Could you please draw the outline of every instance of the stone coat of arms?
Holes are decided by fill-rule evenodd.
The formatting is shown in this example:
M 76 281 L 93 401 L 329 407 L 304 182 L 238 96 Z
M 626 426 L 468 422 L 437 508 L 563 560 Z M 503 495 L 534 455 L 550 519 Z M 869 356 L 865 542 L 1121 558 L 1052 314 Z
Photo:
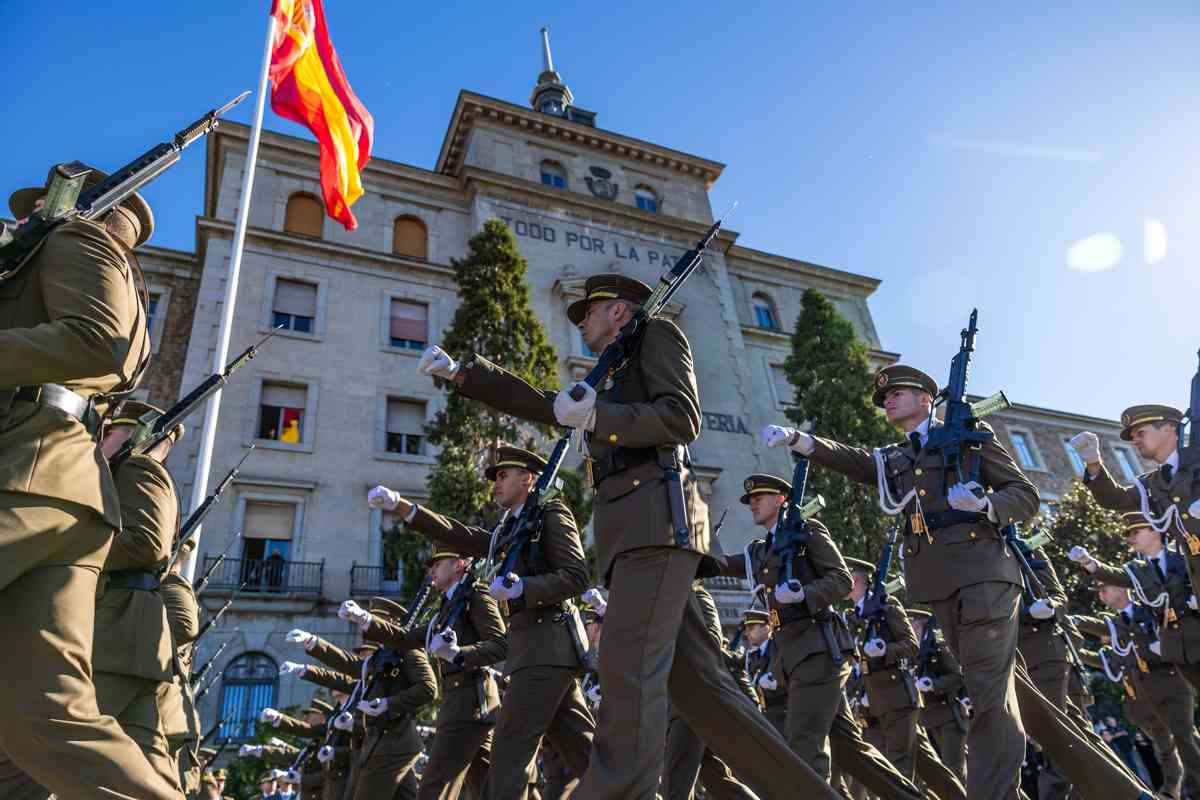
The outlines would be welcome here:
M 591 175 L 584 177 L 589 189 L 594 196 L 611 201 L 616 198 L 619 188 L 617 184 L 611 181 L 612 175 L 611 171 L 602 167 L 593 166 L 589 168 Z

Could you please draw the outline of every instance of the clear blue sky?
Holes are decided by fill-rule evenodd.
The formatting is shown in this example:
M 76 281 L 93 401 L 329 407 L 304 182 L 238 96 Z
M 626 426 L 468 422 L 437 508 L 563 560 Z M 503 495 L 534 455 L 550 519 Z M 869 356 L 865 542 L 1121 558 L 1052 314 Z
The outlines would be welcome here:
M 1116 5 L 1123 10 L 1100 12 L 1090 3 L 927 4 L 829 3 L 722 4 L 613 2 L 599 12 L 584 4 L 429 3 L 325 0 L 332 35 L 354 88 L 376 119 L 376 155 L 431 168 L 460 87 L 525 104 L 540 66 L 537 28 L 550 25 L 556 65 L 584 108 L 597 111 L 599 126 L 729 164 L 713 191 L 714 210 L 742 201 L 733 225 L 743 244 L 883 279 L 871 305 L 884 345 L 942 379 L 972 305 L 980 308 L 981 330 L 971 389 L 985 394 L 1004 387 L 1014 400 L 1110 417 L 1136 401 L 1184 404 L 1200 341 L 1200 11 L 1192 1 Z M 112 168 L 256 81 L 269 0 L 195 4 L 129 1 L 116 13 L 98 3 L 68 2 L 42 6 L 4 2 L 7 113 L 0 123 L 0 188 L 41 181 L 50 162 L 79 158 Z M 190 250 L 201 205 L 203 150 L 198 147 L 146 192 L 160 219 L 154 244 Z M 309 136 L 305 131 L 268 113 L 268 128 Z M 233 117 L 249 122 L 249 101 Z

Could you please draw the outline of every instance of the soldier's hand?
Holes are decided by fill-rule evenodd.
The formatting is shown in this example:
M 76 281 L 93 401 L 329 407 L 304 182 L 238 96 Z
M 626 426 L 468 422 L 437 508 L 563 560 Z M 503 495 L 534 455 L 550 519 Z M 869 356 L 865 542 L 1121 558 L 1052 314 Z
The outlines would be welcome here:
M 792 580 L 785 583 L 777 584 L 774 591 L 774 595 L 777 602 L 781 604 L 793 604 L 803 602 L 805 598 L 805 592 L 803 587 L 799 581 Z
M 358 710 L 372 717 L 376 717 L 387 712 L 388 706 L 387 698 L 382 697 L 373 699 L 369 701 L 360 701 L 357 705 Z
M 300 629 L 293 629 L 285 635 L 285 641 L 290 643 L 299 644 L 307 650 L 311 650 L 316 643 L 317 639 L 315 635 Z
M 505 576 L 497 576 L 493 581 L 490 587 L 491 594 L 498 600 L 502 600 L 507 601 L 515 599 L 523 593 L 524 585 L 522 579 L 514 573 L 509 573 Z
M 1073 546 L 1068 554 L 1068 558 L 1072 561 L 1078 564 L 1090 573 L 1095 572 L 1098 566 L 1086 548 L 1079 546 Z
M 602 696 L 599 684 L 593 684 L 586 690 L 586 698 L 594 704 L 598 705 L 601 701 Z
M 975 481 L 971 481 L 965 484 L 957 483 L 950 487 L 947 496 L 948 501 L 952 508 L 960 511 L 977 513 L 985 511 L 988 506 L 988 501 L 986 497 L 977 495 L 975 490 L 983 491 L 981 485 Z
M 1200 498 L 1190 503 L 1188 512 L 1190 517 L 1194 518 L 1200 518 Z
M 289 661 L 284 661 L 279 668 L 279 675 L 292 675 L 298 677 L 304 677 L 307 671 L 307 665 Z
M 555 417 L 559 424 L 568 428 L 594 431 L 596 413 L 595 408 L 597 397 L 595 389 L 583 381 L 579 381 L 573 386 L 567 389 L 560 390 L 556 395 L 553 404 Z M 571 397 L 571 392 L 577 387 L 582 387 L 584 392 L 583 398 L 577 401 Z
M 885 655 L 887 648 L 886 642 L 880 638 L 875 638 L 866 642 L 864 646 L 864 651 L 868 657 L 879 658 Z
M 358 626 L 361 630 L 368 628 L 373 620 L 371 613 L 362 608 L 353 600 L 347 600 L 342 603 L 337 612 L 340 619 L 348 621 Z
M 1189 596 L 1187 603 L 1188 608 L 1192 610 L 1200 610 L 1200 604 L 1197 603 L 1197 595 L 1193 594 Z
M 331 746 L 325 745 L 320 748 L 317 754 L 317 760 L 323 764 L 332 760 L 334 756 L 334 750 Z
M 1159 640 L 1155 640 L 1150 643 L 1149 648 L 1152 653 L 1161 657 L 1161 643 Z
M 581 599 L 587 605 L 596 611 L 599 616 L 604 616 L 606 610 L 607 602 L 598 588 L 592 588 L 584 592 Z
M 418 369 L 421 374 L 438 377 L 448 380 L 453 380 L 459 369 L 459 365 L 452 357 L 438 346 L 434 345 L 426 348 L 423 352 L 418 363 Z
M 1042 620 L 1054 618 L 1056 608 L 1054 603 L 1051 601 L 1040 599 L 1029 605 L 1029 613 L 1035 619 Z
M 346 731 L 353 731 L 354 727 L 354 720 L 353 715 L 349 712 L 342 712 L 334 719 L 333 726 L 339 730 Z
M 390 511 L 395 509 L 403 497 L 398 493 L 382 485 L 378 485 L 369 490 L 367 497 L 367 503 L 370 508 L 379 508 Z
M 934 687 L 933 681 L 928 677 L 921 677 L 916 680 L 915 685 L 919 692 L 926 693 L 932 691 Z
M 242 745 L 239 749 L 239 757 L 258 757 L 262 755 L 263 749 L 263 745 Z
M 1092 464 L 1100 462 L 1100 458 L 1099 439 L 1097 435 L 1091 432 L 1086 431 L 1078 434 L 1071 438 L 1068 443 L 1076 452 L 1085 464 Z
M 766 425 L 760 433 L 762 444 L 768 448 L 772 448 L 785 445 L 798 452 L 805 455 L 811 453 L 813 445 L 813 437 L 806 433 L 790 427 L 774 425 Z
M 451 629 L 446 629 L 434 637 L 431 643 L 431 652 L 436 656 L 446 661 L 453 661 L 457 656 L 461 649 L 458 645 L 455 631 Z
M 262 708 L 260 715 L 260 722 L 270 724 L 278 728 L 282 715 L 279 711 L 269 707 Z
M 778 687 L 778 683 L 771 672 L 764 672 L 759 677 L 757 683 L 759 688 L 769 691 L 775 691 Z
M 289 769 L 287 772 L 287 780 L 292 783 L 299 784 L 302 780 L 303 775 L 299 770 L 293 769 Z
M 968 714 L 972 713 L 973 709 L 973 705 L 969 697 L 964 695 L 959 701 L 961 705 Z

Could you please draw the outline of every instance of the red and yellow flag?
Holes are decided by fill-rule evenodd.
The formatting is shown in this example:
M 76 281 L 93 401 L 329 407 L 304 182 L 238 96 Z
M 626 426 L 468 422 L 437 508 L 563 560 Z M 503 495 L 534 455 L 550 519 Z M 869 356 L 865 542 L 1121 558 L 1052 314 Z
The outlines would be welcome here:
M 351 89 L 329 37 L 321 0 L 273 0 L 272 15 L 277 21 L 268 75 L 272 83 L 271 106 L 277 114 L 306 126 L 319 141 L 321 185 L 327 213 L 351 231 L 358 225 L 349 207 L 363 194 L 361 171 L 369 159 L 373 132 L 373 119 Z

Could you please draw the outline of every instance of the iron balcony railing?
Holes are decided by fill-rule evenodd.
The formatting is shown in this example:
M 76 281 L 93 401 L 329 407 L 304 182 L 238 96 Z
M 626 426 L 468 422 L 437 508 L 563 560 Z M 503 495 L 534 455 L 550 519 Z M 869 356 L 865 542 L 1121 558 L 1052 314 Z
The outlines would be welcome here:
M 277 557 L 269 557 L 265 559 L 226 559 L 213 574 L 208 587 L 214 590 L 233 591 L 244 585 L 243 592 L 288 595 L 322 595 L 324 562 L 311 562 L 291 561 Z M 206 556 L 203 573 L 217 559 L 213 556 Z
M 351 596 L 375 596 L 396 597 L 400 596 L 403 582 L 396 566 L 377 566 L 353 564 L 351 568 Z

